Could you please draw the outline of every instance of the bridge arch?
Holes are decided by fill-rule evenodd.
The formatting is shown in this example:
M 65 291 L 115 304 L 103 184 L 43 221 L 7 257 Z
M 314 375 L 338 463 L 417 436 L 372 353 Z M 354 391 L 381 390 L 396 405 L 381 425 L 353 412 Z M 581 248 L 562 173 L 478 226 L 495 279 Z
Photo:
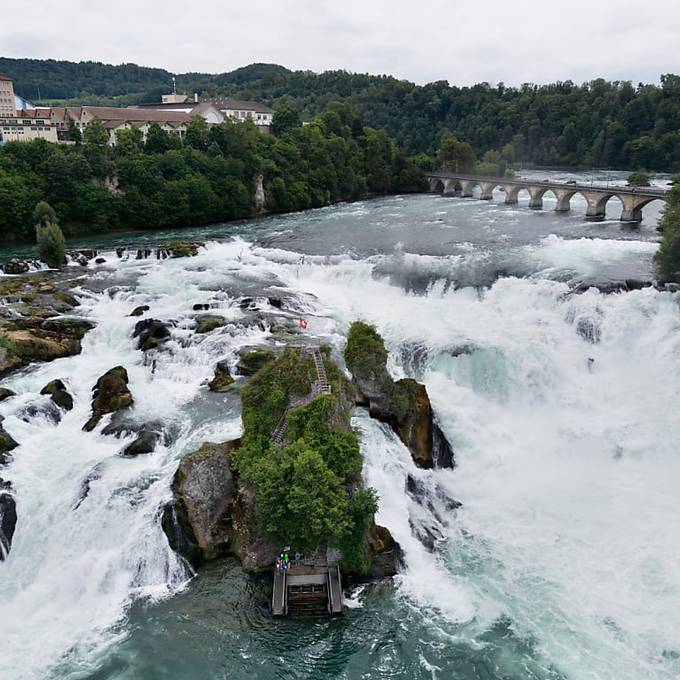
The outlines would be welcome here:
M 440 178 L 436 177 L 432 177 L 428 179 L 429 184 L 429 188 L 430 192 L 442 194 L 445 188 L 444 181 Z

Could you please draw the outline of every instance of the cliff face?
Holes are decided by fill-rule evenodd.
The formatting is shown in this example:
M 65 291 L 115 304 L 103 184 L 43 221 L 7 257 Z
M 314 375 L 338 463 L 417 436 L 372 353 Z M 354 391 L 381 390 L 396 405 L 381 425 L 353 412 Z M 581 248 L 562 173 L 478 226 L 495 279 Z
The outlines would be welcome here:
M 434 417 L 426 387 L 412 379 L 393 380 L 387 370 L 387 352 L 382 338 L 373 327 L 356 321 L 351 327 L 345 352 L 345 359 L 358 392 L 358 403 L 369 406 L 369 415 L 390 425 L 410 452 L 415 463 L 422 468 L 443 467 L 454 467 L 454 453 Z

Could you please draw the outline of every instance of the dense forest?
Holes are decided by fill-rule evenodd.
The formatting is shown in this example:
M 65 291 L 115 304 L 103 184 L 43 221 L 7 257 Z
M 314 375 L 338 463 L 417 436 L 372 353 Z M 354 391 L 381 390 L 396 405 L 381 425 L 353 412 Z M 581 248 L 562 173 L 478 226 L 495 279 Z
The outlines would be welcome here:
M 190 73 L 177 75 L 178 89 L 203 96 L 226 95 L 257 99 L 274 107 L 291 106 L 307 120 L 322 112 L 331 101 L 348 101 L 361 119 L 378 129 L 384 128 L 408 154 L 434 153 L 444 129 L 471 144 L 480 157 L 489 150 L 499 150 L 511 145 L 515 162 L 540 165 L 588 166 L 665 171 L 680 171 L 680 76 L 663 75 L 659 85 L 634 84 L 623 81 L 610 82 L 600 79 L 584 84 L 565 82 L 543 85 L 528 84 L 517 88 L 482 83 L 469 87 L 456 87 L 443 80 L 422 86 L 390 77 L 333 71 L 320 74 L 304 71 L 292 72 L 278 65 L 255 64 L 220 75 Z M 129 103 L 158 100 L 161 93 L 170 87 L 172 74 L 159 69 L 147 69 L 130 64 L 112 66 L 88 62 L 77 63 L 0 58 L 0 70 L 15 78 L 17 93 L 35 99 L 39 90 L 43 99 L 69 99 L 91 103 Z
M 364 127 L 348 105 L 337 103 L 304 127 L 294 111 L 282 110 L 275 117 L 275 134 L 262 134 L 253 123 L 228 122 L 210 127 L 200 116 L 190 122 L 184 140 L 152 124 L 144 142 L 140 129 L 130 127 L 118 133 L 116 146 L 108 146 L 109 134 L 97 120 L 86 128 L 83 140 L 73 145 L 59 145 L 41 140 L 0 145 L 0 240 L 34 238 L 35 231 L 33 212 L 37 202 L 46 201 L 55 209 L 58 221 L 66 234 L 121 228 L 147 228 L 211 223 L 248 217 L 253 214 L 254 185 L 257 175 L 263 175 L 267 211 L 284 212 L 319 207 L 338 201 L 399 191 L 416 191 L 422 188 L 421 174 L 413 160 L 406 159 L 386 132 Z

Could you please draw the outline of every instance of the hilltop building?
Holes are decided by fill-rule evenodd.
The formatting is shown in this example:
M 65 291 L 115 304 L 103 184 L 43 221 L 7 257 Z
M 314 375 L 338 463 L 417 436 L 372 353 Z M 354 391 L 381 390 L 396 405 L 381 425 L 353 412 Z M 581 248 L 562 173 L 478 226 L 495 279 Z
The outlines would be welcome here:
M 227 118 L 239 120 L 239 121 L 250 120 L 258 126 L 270 128 L 273 117 L 273 110 L 263 104 L 257 102 L 230 98 L 215 98 L 206 100 L 220 110 Z
M 32 109 L 17 109 L 12 79 L 0 74 L 0 144 L 12 141 L 28 141 L 41 138 L 53 142 L 58 142 L 57 127 L 48 116 L 39 116 L 31 115 L 36 111 Z

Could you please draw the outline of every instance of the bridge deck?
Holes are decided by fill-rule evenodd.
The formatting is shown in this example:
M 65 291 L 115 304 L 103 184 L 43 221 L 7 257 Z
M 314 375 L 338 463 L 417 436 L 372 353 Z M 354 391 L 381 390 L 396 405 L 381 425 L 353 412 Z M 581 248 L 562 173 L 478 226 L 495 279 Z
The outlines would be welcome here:
M 545 187 L 547 189 L 564 189 L 579 192 L 583 191 L 642 196 L 665 198 L 669 192 L 665 189 L 657 187 L 635 187 L 625 186 L 576 183 L 557 182 L 546 180 L 527 179 L 516 177 L 496 177 L 459 173 L 437 172 L 430 172 L 425 174 L 426 178 L 439 179 L 449 179 L 489 183 L 504 185 Z
M 329 568 L 327 576 L 328 580 L 329 613 L 334 617 L 343 613 L 342 593 L 339 566 Z

